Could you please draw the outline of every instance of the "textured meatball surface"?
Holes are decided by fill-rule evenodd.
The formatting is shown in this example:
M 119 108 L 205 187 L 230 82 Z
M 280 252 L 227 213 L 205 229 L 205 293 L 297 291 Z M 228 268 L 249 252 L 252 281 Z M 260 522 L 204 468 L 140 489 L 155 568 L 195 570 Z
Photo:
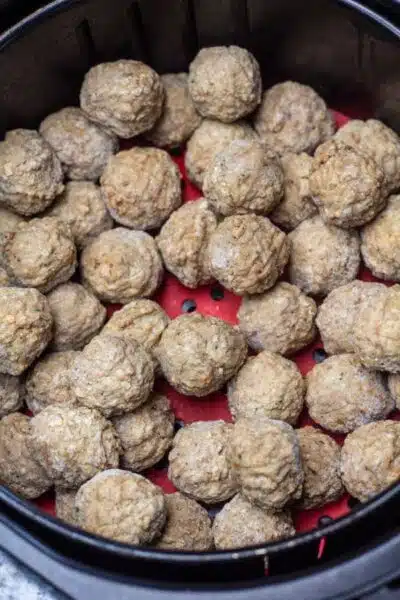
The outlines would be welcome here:
M 24 222 L 24 218 L 12 211 L 7 209 L 0 206 L 0 234 L 6 234 L 14 231 L 18 229 L 19 224 Z
M 55 497 L 55 506 L 56 516 L 63 521 L 71 525 L 76 526 L 75 509 L 75 501 L 77 490 L 64 490 L 57 487 Z
M 23 395 L 21 385 L 19 379 L 12 375 L 0 373 L 0 418 L 17 411 L 20 409 L 23 403 Z
M 390 374 L 388 378 L 388 384 L 389 390 L 394 401 L 396 406 L 397 410 L 400 410 L 400 375 L 398 374 Z

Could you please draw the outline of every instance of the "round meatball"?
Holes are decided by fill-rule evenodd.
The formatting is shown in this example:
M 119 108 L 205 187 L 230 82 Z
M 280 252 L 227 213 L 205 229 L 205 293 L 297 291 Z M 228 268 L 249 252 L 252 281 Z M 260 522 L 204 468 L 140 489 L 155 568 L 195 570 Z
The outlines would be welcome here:
M 83 283 L 95 293 L 102 301 L 126 304 L 137 298 L 151 296 L 160 285 L 163 275 L 163 269 L 162 262 L 153 238 L 144 232 L 119 227 L 110 231 L 103 232 L 83 250 L 81 258 L 81 272 Z
M 400 411 L 400 375 L 398 374 L 390 374 L 388 378 L 388 384 L 389 390 L 394 401 L 397 409 L 398 410 Z
M 302 152 L 312 153 L 317 146 L 331 137 L 335 133 L 334 120 L 324 101 L 311 87 L 292 81 L 287 81 L 275 85 L 268 90 L 264 92 L 261 105 L 255 116 L 254 126 L 264 143 L 273 150 L 281 155 L 291 152 L 298 154 Z
M 259 142 L 246 140 L 235 140 L 219 153 L 215 157 L 205 173 L 203 188 L 204 194 L 216 211 L 220 214 L 226 216 L 251 212 L 262 214 L 268 214 L 281 200 L 283 193 L 283 172 L 280 164 L 273 154 L 267 151 Z
M 255 418 L 259 416 L 285 421 L 292 425 L 296 423 L 303 408 L 305 389 L 305 384 L 302 376 L 295 363 L 269 351 L 265 351 L 254 357 L 250 357 L 234 378 L 230 382 L 228 386 L 228 399 L 231 412 L 235 420 L 243 418 Z
M 147 400 L 153 387 L 154 381 L 154 371 L 152 359 L 148 352 L 137 342 L 110 334 L 103 334 L 94 338 L 75 359 L 71 368 L 71 377 L 72 387 L 77 399 L 81 404 L 98 410 L 106 417 L 120 415 L 133 411 Z
M 34 362 L 48 344 L 51 338 L 53 321 L 47 300 L 41 293 L 34 289 L 27 289 L 11 287 L 0 287 L 0 372 L 12 375 L 19 375 Z
M 220 223 L 210 240 L 209 255 L 211 273 L 224 287 L 238 295 L 261 293 L 272 287 L 283 272 L 289 258 L 290 248 L 286 235 L 271 223 L 267 218 L 253 214 L 230 216 Z
M 312 427 L 308 426 L 297 430 L 300 447 L 300 451 L 304 474 L 303 494 L 300 501 L 301 508 L 308 509 L 321 507 L 328 503 L 338 500 L 343 494 L 344 490 L 340 476 L 340 460 L 341 450 L 339 445 L 328 435 Z
M 117 136 L 89 120 L 83 111 L 76 107 L 67 107 L 48 116 L 41 124 L 39 130 L 44 139 L 50 144 L 62 164 L 64 172 L 69 179 L 76 180 L 85 180 L 96 181 L 101 175 L 110 157 L 117 151 L 118 145 Z
M 341 474 L 343 482 L 348 492 L 354 497 L 363 502 L 378 494 L 400 479 L 400 422 L 388 420 L 361 426 L 346 438 L 342 449 L 341 460 Z
M 0 373 L 0 418 L 4 417 L 4 416 L 17 411 L 22 407 L 23 399 L 22 389 L 18 378 L 14 376 Z
M 168 398 L 154 393 L 148 401 L 133 412 L 113 418 L 113 423 L 122 445 L 122 452 L 121 463 L 123 468 L 131 471 L 140 472 L 153 466 L 161 460 L 172 444 L 174 433 L 174 415 L 170 408 Z
M 306 402 L 311 418 L 327 430 L 339 433 L 348 433 L 360 426 L 367 423 L 385 418 L 394 407 L 394 403 L 384 384 L 382 374 L 370 371 L 363 366 L 356 356 L 349 354 L 342 354 L 329 357 L 323 362 L 314 366 L 307 376 L 308 386 L 306 396 Z
M 299 287 L 304 293 L 316 296 L 325 296 L 335 288 L 350 282 L 356 278 L 360 267 L 360 245 L 358 232 L 345 230 L 326 224 L 318 214 L 304 221 L 288 235 L 291 243 L 291 252 L 289 264 L 289 277 L 291 282 Z
M 11 279 L 5 269 L 0 266 L 0 287 L 6 287 L 12 285 Z
M 202 117 L 197 111 L 189 92 L 188 85 L 188 73 L 178 73 L 176 74 L 166 74 L 161 76 L 161 80 L 165 91 L 165 99 L 161 116 L 152 129 L 146 133 L 146 139 L 157 147 L 174 148 L 181 146 L 193 133 L 200 125 L 202 121 Z
M 49 353 L 38 361 L 30 373 L 28 373 L 25 383 L 25 400 L 28 407 L 33 414 L 37 414 L 48 406 L 54 404 L 71 405 L 76 404 L 76 398 L 71 385 L 70 370 L 73 362 L 78 353 L 73 351 Z
M 71 525 L 76 526 L 75 509 L 75 501 L 77 490 L 65 490 L 57 488 L 55 495 L 55 508 L 56 516 L 63 521 Z
M 206 551 L 213 549 L 213 539 L 211 527 L 211 521 L 206 510 L 194 500 L 185 496 L 177 491 L 177 493 L 166 495 L 167 519 L 166 524 L 161 536 L 154 544 L 156 548 L 170 550 L 195 551 Z
M 196 107 L 201 115 L 227 123 L 231 123 L 253 112 L 261 100 L 262 86 L 260 68 L 254 56 L 245 49 L 237 46 L 218 46 L 201 49 L 189 67 L 189 90 Z
M 330 224 L 345 228 L 358 227 L 372 220 L 386 204 L 386 195 L 383 190 L 384 176 L 382 169 L 372 158 L 360 150 L 334 140 L 330 140 L 318 148 L 314 157 L 310 179 L 310 189 L 315 203 L 319 209 L 324 221 Z
M 252 127 L 244 121 L 230 124 L 223 123 L 209 119 L 205 119 L 195 131 L 188 142 L 185 157 L 185 166 L 189 179 L 200 188 L 202 187 L 205 173 L 216 155 L 227 147 L 233 140 L 244 140 L 253 141 L 259 138 Z
M 0 206 L 0 234 L 5 234 L 16 231 L 19 225 L 24 222 L 24 218 L 17 214 L 11 211 Z
M 264 510 L 279 510 L 301 497 L 304 476 L 301 463 L 298 438 L 290 425 L 284 422 L 270 419 L 258 415 L 257 417 L 241 419 L 234 425 L 228 458 L 237 479 L 241 493 L 250 501 Z
M 227 454 L 232 434 L 233 426 L 220 420 L 219 421 L 195 422 L 180 429 L 173 440 L 173 447 L 169 455 L 169 465 L 168 476 L 178 490 L 191 497 L 207 504 L 214 504 L 231 498 L 238 490 L 233 470 L 228 462 Z
M 119 466 L 120 444 L 113 426 L 97 411 L 81 406 L 51 405 L 32 418 L 31 423 L 35 457 L 40 463 L 54 484 L 62 489 L 75 489 L 101 471 Z
M 80 284 L 68 282 L 57 287 L 48 295 L 48 300 L 50 309 L 54 322 L 53 336 L 51 344 L 54 349 L 59 350 L 78 350 L 85 346 L 98 332 L 101 328 L 106 318 L 106 310 L 94 295 L 88 291 Z
M 264 510 L 252 504 L 242 494 L 237 494 L 230 502 L 225 505 L 215 518 L 212 528 L 216 550 L 224 550 L 235 549 L 273 542 L 295 535 L 295 530 L 291 516 L 288 511 L 273 512 Z
M 0 482 L 10 488 L 12 492 L 28 499 L 38 498 L 52 486 L 52 481 L 36 459 L 32 437 L 31 422 L 28 416 L 18 413 L 14 413 L 4 417 L 0 421 Z
M 179 169 L 168 154 L 163 150 L 152 148 L 135 147 L 119 153 L 110 159 L 101 178 L 101 184 L 106 204 L 113 218 L 119 223 L 125 226 L 140 230 L 149 230 L 159 228 L 173 211 L 179 207 L 182 201 Z
M 174 274 L 182 284 L 189 288 L 194 289 L 201 285 L 209 284 L 212 280 L 210 269 L 208 249 L 211 235 L 217 228 L 217 218 L 210 209 L 207 200 L 202 199 L 195 202 L 189 202 L 173 213 L 163 227 L 157 239 L 157 243 L 167 270 Z
M 161 115 L 164 97 L 164 89 L 160 78 L 156 72 L 142 62 L 124 59 L 113 62 L 101 63 L 91 68 L 84 79 L 80 94 L 80 102 L 82 110 L 89 116 L 90 120 L 104 126 L 121 138 L 128 139 L 151 129 Z
M 215 317 L 205 316 L 198 313 L 182 315 L 171 322 L 164 332 L 156 352 L 163 374 L 171 385 L 181 393 L 198 397 L 206 396 L 220 389 L 239 369 L 247 356 L 247 347 L 244 337 L 238 330 L 222 320 Z
M 63 175 L 61 163 L 49 144 L 35 131 L 22 129 L 17 129 L 7 133 L 4 141 L 0 142 L 0 203 L 11 209 L 20 215 L 31 216 L 41 212 L 46 209 L 63 190 Z
M 311 343 L 317 333 L 314 322 L 317 311 L 317 307 L 315 301 L 303 294 L 299 288 L 286 282 L 279 282 L 270 290 L 261 295 L 245 296 L 238 312 L 239 328 L 244 333 L 251 348 L 258 352 L 266 349 L 284 355 L 291 355 Z

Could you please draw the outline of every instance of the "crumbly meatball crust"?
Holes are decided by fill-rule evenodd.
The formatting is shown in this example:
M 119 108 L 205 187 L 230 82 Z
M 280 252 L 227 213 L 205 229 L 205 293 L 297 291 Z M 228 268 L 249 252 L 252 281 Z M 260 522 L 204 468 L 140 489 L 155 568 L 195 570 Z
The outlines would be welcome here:
M 23 406 L 23 391 L 18 377 L 12 375 L 0 373 L 0 418 L 17 411 Z

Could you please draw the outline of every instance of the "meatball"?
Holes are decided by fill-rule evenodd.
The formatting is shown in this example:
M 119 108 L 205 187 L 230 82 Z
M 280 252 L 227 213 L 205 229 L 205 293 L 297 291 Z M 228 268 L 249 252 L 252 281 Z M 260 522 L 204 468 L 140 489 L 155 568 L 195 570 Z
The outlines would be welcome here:
M 323 362 L 314 366 L 307 376 L 308 389 L 306 395 L 306 402 L 311 418 L 327 430 L 339 433 L 348 433 L 360 426 L 369 422 L 384 419 L 394 407 L 394 403 L 384 384 L 382 374 L 370 371 L 363 366 L 356 356 L 349 354 L 342 354 L 329 357 Z
M 387 420 L 361 426 L 347 437 L 342 448 L 341 461 L 341 474 L 344 485 L 349 493 L 363 502 L 368 500 L 375 495 L 381 492 L 400 479 L 400 422 Z
M 12 285 L 11 279 L 5 269 L 0 266 L 0 287 L 7 287 L 11 285 Z
M 90 120 L 104 126 L 121 138 L 131 138 L 151 129 L 161 115 L 164 97 L 164 89 L 160 78 L 156 72 L 142 62 L 126 59 L 96 65 L 89 70 L 84 79 L 80 94 L 80 102 L 82 110 L 89 116 Z
M 152 129 L 146 133 L 146 139 L 157 147 L 174 148 L 181 146 L 193 133 L 200 125 L 202 121 L 202 117 L 197 111 L 189 92 L 188 85 L 188 73 L 178 73 L 176 74 L 166 74 L 161 76 L 161 80 L 165 91 L 165 99 L 163 109 L 161 116 Z
M 334 140 L 330 140 L 318 148 L 314 158 L 309 182 L 314 201 L 319 209 L 324 221 L 330 224 L 345 228 L 358 227 L 372 220 L 386 204 L 386 196 L 383 189 L 384 175 L 382 170 L 372 158 L 358 149 Z
M 65 490 L 57 488 L 55 496 L 55 506 L 56 516 L 63 521 L 71 525 L 76 526 L 75 509 L 75 501 L 77 490 Z
M 48 344 L 52 335 L 52 318 L 47 300 L 41 293 L 34 289 L 26 289 L 11 287 L 0 287 L 0 373 L 19 375 L 39 356 Z
M 54 150 L 62 164 L 64 172 L 69 179 L 76 180 L 85 180 L 96 181 L 101 175 L 110 157 L 117 151 L 118 145 L 117 136 L 89 120 L 83 111 L 76 107 L 66 107 L 48 116 L 41 124 L 39 130 L 41 134 Z
M 14 413 L 4 417 L 0 421 L 0 482 L 8 487 L 15 493 L 25 498 L 30 499 L 39 497 L 51 487 L 52 483 L 48 476 L 36 459 L 33 444 L 30 418 L 20 413 Z
M 334 133 L 334 120 L 323 99 L 310 87 L 295 82 L 288 81 L 274 85 L 268 90 L 264 92 L 261 105 L 255 116 L 254 126 L 264 143 L 273 150 L 281 155 L 291 152 L 298 154 L 302 152 L 312 153 L 317 146 L 331 137 Z
M 325 296 L 335 288 L 350 282 L 356 278 L 360 265 L 360 245 L 358 233 L 354 231 L 341 229 L 325 223 L 318 214 L 304 221 L 293 231 L 288 235 L 291 243 L 291 252 L 289 264 L 289 277 L 291 282 L 299 287 L 304 293 L 316 296 Z
M 80 249 L 84 247 L 95 237 L 104 231 L 112 229 L 113 225 L 113 221 L 105 205 L 100 188 L 91 182 L 85 181 L 74 181 L 66 184 L 65 190 L 57 199 L 46 215 L 56 217 L 65 223 L 69 226 L 76 245 Z
M 315 301 L 304 294 L 295 286 L 285 282 L 279 282 L 270 290 L 261 295 L 245 296 L 238 312 L 239 328 L 244 333 L 251 348 L 258 352 L 265 349 L 284 355 L 291 355 L 311 343 L 317 333 L 314 322 L 317 311 L 317 307 Z
M 161 282 L 163 275 L 163 269 L 162 262 L 153 238 L 144 232 L 130 230 L 121 227 L 109 231 L 103 232 L 83 250 L 81 258 L 81 273 L 84 284 L 89 287 L 102 301 L 126 304 L 139 297 L 147 297 L 152 295 L 156 290 Z
M 47 293 L 58 285 L 70 279 L 76 269 L 77 263 L 76 248 L 69 227 L 57 218 L 52 217 L 34 218 L 28 222 L 21 224 L 16 232 L 10 234 L 4 245 L 4 257 L 6 268 L 13 280 L 21 286 L 36 288 L 43 293 Z
M 194 500 L 185 496 L 177 491 L 177 493 L 166 495 L 167 519 L 166 524 L 161 536 L 155 543 L 155 548 L 170 550 L 195 551 L 206 551 L 213 549 L 213 539 L 211 527 L 211 521 L 206 510 Z
M 106 318 L 106 310 L 92 293 L 88 291 L 80 284 L 68 282 L 57 287 L 48 295 L 48 300 L 51 313 L 54 321 L 53 338 L 51 343 L 53 348 L 57 350 L 78 350 L 85 346 L 98 332 L 101 328 Z
M 152 359 L 148 352 L 137 342 L 110 334 L 101 334 L 93 339 L 75 359 L 71 368 L 71 384 L 77 399 L 81 404 L 98 410 L 106 417 L 121 415 L 136 409 L 148 399 L 154 383 L 154 371 Z
M 31 216 L 41 212 L 51 204 L 57 195 L 63 191 L 63 175 L 61 163 L 50 146 L 36 131 L 20 129 L 7 132 L 4 142 L 0 142 L 0 203 L 21 215 Z
M 25 400 L 29 409 L 33 414 L 37 414 L 46 407 L 53 404 L 72 405 L 76 403 L 76 397 L 71 387 L 70 370 L 73 362 L 78 353 L 73 351 L 49 353 L 38 361 L 27 377 L 25 383 Z
M 242 494 L 237 494 L 230 502 L 225 505 L 215 518 L 212 530 L 216 549 L 221 550 L 248 547 L 277 541 L 295 535 L 295 530 L 290 513 L 286 511 L 274 512 L 264 510 L 252 504 Z
M 283 172 L 280 164 L 273 154 L 267 151 L 259 142 L 246 140 L 235 140 L 214 157 L 205 173 L 203 188 L 204 193 L 214 209 L 220 214 L 226 216 L 251 212 L 262 214 L 268 214 L 281 200 L 283 193 Z
M 233 425 L 220 421 L 197 422 L 187 425 L 178 431 L 173 441 L 173 446 L 169 456 L 169 465 L 168 476 L 178 490 L 191 497 L 207 504 L 214 504 L 231 498 L 238 490 L 234 472 L 229 463 L 227 455 L 232 435 Z
M 395 402 L 396 407 L 400 412 L 400 375 L 398 374 L 390 374 L 388 378 L 388 385 L 390 393 Z
M 24 222 L 24 218 L 15 213 L 0 206 L 0 235 L 9 233 L 17 230 L 19 225 Z
M 305 384 L 301 374 L 295 363 L 269 351 L 265 351 L 254 357 L 250 357 L 241 369 L 228 385 L 228 399 L 231 412 L 235 420 L 243 418 L 255 418 L 259 416 L 285 421 L 292 425 L 296 423 L 303 407 L 305 390 Z
M 168 154 L 163 150 L 152 148 L 134 147 L 129 150 L 123 151 L 112 157 L 109 161 L 101 179 L 101 184 L 106 204 L 113 218 L 119 223 L 125 226 L 140 230 L 158 229 L 173 211 L 179 207 L 182 201 L 179 169 Z
M 230 216 L 220 223 L 210 240 L 209 251 L 211 273 L 224 287 L 238 295 L 251 294 L 259 294 L 272 287 L 283 272 L 289 258 L 290 248 L 286 235 L 271 223 L 267 218 L 252 214 Z
M 250 501 L 264 510 L 279 510 L 301 497 L 304 476 L 301 463 L 298 438 L 290 425 L 284 422 L 270 419 L 257 415 L 257 417 L 241 419 L 234 425 L 229 452 L 228 459 L 235 474 L 242 494 Z
M 227 323 L 215 317 L 205 316 L 198 313 L 183 314 L 171 322 L 164 332 L 156 352 L 163 374 L 171 385 L 181 393 L 201 397 L 208 395 L 220 389 L 239 369 L 245 360 L 247 353 L 247 347 L 244 337 L 238 330 Z
M 171 215 L 162 228 L 157 241 L 166 269 L 175 275 L 184 286 L 194 289 L 201 285 L 209 284 L 212 280 L 210 269 L 208 250 L 210 238 L 217 226 L 217 218 L 210 209 L 208 201 L 203 199 L 198 201 L 185 204 Z
M 113 418 L 113 423 L 122 445 L 122 452 L 121 463 L 123 468 L 131 471 L 140 472 L 153 466 L 161 460 L 172 444 L 174 433 L 174 415 L 170 408 L 168 398 L 154 393 L 148 401 L 133 412 Z
M 298 430 L 297 433 L 299 441 L 301 458 L 304 472 L 304 478 L 303 493 L 300 502 L 302 509 L 308 509 L 321 507 L 330 502 L 338 500 L 344 492 L 344 490 L 340 476 L 340 458 L 341 452 L 340 447 L 331 437 L 312 427 L 308 426 Z
M 231 124 L 223 123 L 209 119 L 205 119 L 202 123 L 195 131 L 188 142 L 185 157 L 185 165 L 188 177 L 192 182 L 200 188 L 202 187 L 205 173 L 216 155 L 227 147 L 233 140 L 244 140 L 253 141 L 258 139 L 257 135 L 250 125 L 243 121 Z
M 18 378 L 14 376 L 0 373 L 0 418 L 11 413 L 18 411 L 21 407 L 23 403 L 23 396 L 21 386 Z
M 120 449 L 120 444 L 113 426 L 97 411 L 81 406 L 52 405 L 44 409 L 31 420 L 34 455 L 55 485 L 62 489 L 75 489 L 101 471 L 118 466 Z
M 311 217 L 317 212 L 317 208 L 314 203 L 311 195 L 309 181 L 312 165 L 312 158 L 305 153 L 296 154 L 290 153 L 281 157 L 281 166 L 283 170 L 284 177 L 283 190 L 283 199 L 278 205 L 270 214 L 270 218 L 275 224 L 284 229 L 289 231 L 295 228 L 303 221 Z

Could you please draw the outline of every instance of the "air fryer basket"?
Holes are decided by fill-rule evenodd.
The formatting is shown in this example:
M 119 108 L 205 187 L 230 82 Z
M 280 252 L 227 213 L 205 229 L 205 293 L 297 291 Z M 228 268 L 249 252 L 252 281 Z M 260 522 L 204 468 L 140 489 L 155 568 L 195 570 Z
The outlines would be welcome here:
M 124 57 L 143 59 L 160 72 L 184 71 L 200 46 L 235 43 L 248 47 L 262 64 L 264 86 L 290 78 L 310 84 L 325 98 L 331 107 L 349 116 L 378 116 L 400 133 L 400 30 L 371 9 L 350 0 L 117 0 L 57 0 L 23 21 L 0 37 L 0 134 L 15 127 L 35 127 L 47 113 L 67 105 L 76 104 L 83 75 L 93 63 Z M 261 547 L 232 552 L 197 554 L 163 552 L 123 545 L 86 534 L 64 524 L 0 487 L 0 545 L 72 597 L 86 600 L 115 598 L 145 600 L 168 598 L 236 599 L 297 600 L 359 599 L 368 593 L 368 597 L 392 600 L 400 597 L 400 483 L 363 506 L 358 504 L 346 515 L 336 520 L 324 517 L 315 522 L 315 528 L 292 539 Z M 176 315 L 181 311 L 186 291 L 172 282 L 162 290 L 163 300 Z M 186 297 L 197 301 L 199 309 L 218 315 L 213 294 L 203 290 Z M 392 18 L 400 11 L 397 1 L 383 0 L 368 3 L 391 8 Z M 186 181 L 186 195 L 196 193 Z M 303 360 L 313 360 L 310 352 Z

